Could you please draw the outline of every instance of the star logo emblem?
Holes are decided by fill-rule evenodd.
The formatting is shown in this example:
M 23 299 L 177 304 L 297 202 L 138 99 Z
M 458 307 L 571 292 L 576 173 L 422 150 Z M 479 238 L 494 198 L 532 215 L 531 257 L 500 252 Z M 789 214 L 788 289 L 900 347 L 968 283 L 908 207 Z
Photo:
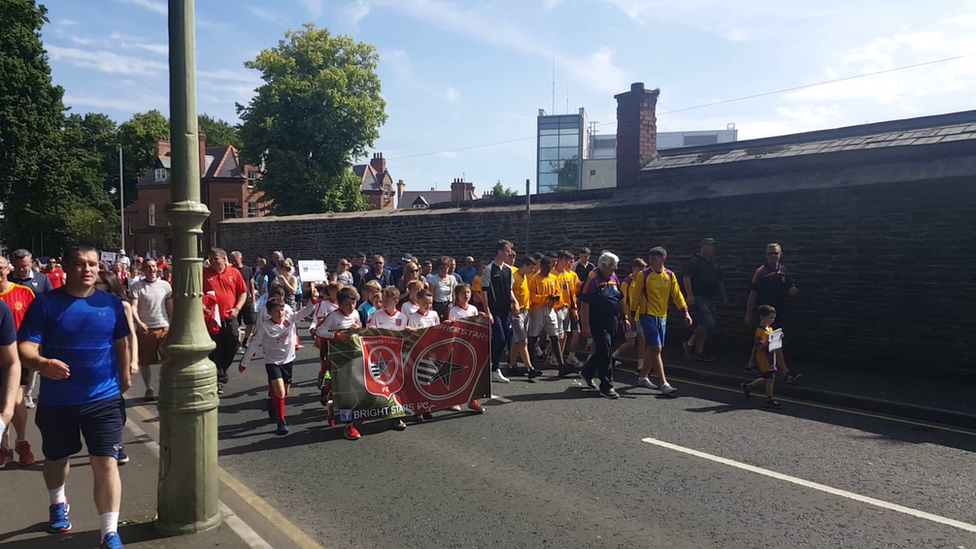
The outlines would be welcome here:
M 465 370 L 467 366 L 453 363 L 454 349 L 452 348 L 444 360 L 439 360 L 432 358 L 422 361 L 437 371 L 430 379 L 427 385 L 435 384 L 438 381 L 442 382 L 449 392 L 451 389 L 452 378 L 455 373 Z

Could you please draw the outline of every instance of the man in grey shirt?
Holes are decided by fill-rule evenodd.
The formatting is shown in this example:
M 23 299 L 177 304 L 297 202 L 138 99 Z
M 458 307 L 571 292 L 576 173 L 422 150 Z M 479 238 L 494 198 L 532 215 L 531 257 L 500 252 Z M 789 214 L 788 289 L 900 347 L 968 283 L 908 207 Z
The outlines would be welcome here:
M 151 365 L 161 363 L 163 357 L 162 347 L 168 334 L 172 312 L 172 289 L 169 283 L 159 277 L 159 272 L 156 260 L 148 259 L 142 265 L 144 278 L 130 284 L 129 292 L 132 298 L 133 319 L 138 340 L 140 371 L 146 387 L 145 398 L 150 401 L 156 399 L 151 381 Z

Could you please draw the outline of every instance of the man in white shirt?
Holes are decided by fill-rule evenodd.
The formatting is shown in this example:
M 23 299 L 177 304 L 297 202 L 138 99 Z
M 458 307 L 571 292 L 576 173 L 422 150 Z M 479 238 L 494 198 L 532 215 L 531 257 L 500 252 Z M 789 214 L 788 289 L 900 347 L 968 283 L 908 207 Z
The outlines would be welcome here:
M 132 300 L 133 319 L 138 340 L 140 371 L 146 387 L 145 398 L 150 401 L 156 398 L 152 385 L 151 365 L 161 363 L 163 356 L 162 348 L 168 333 L 173 306 L 172 299 L 172 290 L 170 284 L 159 277 L 159 271 L 155 260 L 149 259 L 142 264 L 143 279 L 130 283 L 129 289 Z

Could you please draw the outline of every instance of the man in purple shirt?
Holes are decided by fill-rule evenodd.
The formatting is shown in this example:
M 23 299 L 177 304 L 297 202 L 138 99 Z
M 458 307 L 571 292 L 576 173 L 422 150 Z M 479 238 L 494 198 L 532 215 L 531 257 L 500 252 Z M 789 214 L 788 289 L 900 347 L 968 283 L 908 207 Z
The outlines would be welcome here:
M 609 252 L 604 252 L 599 258 L 597 268 L 593 270 L 586 281 L 580 294 L 582 329 L 584 336 L 592 337 L 594 352 L 580 374 L 589 388 L 596 388 L 592 379 L 597 376 L 600 380 L 600 395 L 609 399 L 615 399 L 619 396 L 613 387 L 613 348 L 621 323 L 625 331 L 631 329 L 626 309 L 622 306 L 623 296 L 619 281 L 614 273 L 619 261 L 617 256 Z

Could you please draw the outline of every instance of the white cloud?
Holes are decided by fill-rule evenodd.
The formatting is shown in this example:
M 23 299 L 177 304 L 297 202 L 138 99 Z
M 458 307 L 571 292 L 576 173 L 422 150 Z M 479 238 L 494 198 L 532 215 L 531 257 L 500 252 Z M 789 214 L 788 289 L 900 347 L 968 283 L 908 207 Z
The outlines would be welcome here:
M 92 68 L 100 72 L 111 74 L 144 75 L 162 73 L 168 71 L 168 63 L 153 61 L 131 56 L 121 55 L 107 51 L 89 51 L 50 45 L 46 48 L 51 59 L 55 61 L 64 61 L 78 67 Z
M 324 7 L 323 0 L 301 0 L 306 9 L 315 17 L 321 16 L 324 12 Z
M 90 107 L 102 109 L 109 109 L 123 111 L 142 112 L 154 109 L 158 109 L 164 112 L 168 109 L 168 98 L 163 96 L 145 96 L 133 98 L 105 97 L 67 94 L 64 98 L 64 104 L 73 107 Z
M 127 49 L 140 49 L 161 55 L 168 55 L 168 44 L 151 43 L 145 42 L 142 38 L 126 35 L 116 32 L 112 32 L 109 37 L 110 40 L 114 41 L 121 47 Z
M 344 11 L 347 16 L 351 19 L 354 24 L 357 24 L 370 13 L 370 8 L 366 1 L 367 0 L 356 0 L 353 4 L 349 5 Z
M 614 64 L 612 58 L 614 52 L 603 45 L 591 54 L 579 56 L 552 51 L 552 45 L 539 39 L 530 30 L 521 28 L 496 18 L 484 11 L 479 11 L 468 4 L 454 3 L 443 0 L 357 0 L 356 6 L 362 5 L 367 9 L 380 5 L 400 12 L 420 22 L 466 39 L 528 55 L 545 59 L 555 59 L 557 66 L 574 81 L 581 82 L 601 93 L 612 93 L 626 87 L 628 72 Z
M 445 89 L 434 86 L 416 72 L 411 59 L 405 51 L 398 49 L 380 53 L 381 64 L 389 64 L 398 84 L 417 90 L 433 98 L 454 102 L 460 98 L 460 91 L 450 85 Z
M 157 0 L 122 0 L 123 2 L 138 5 L 154 12 L 165 15 L 168 13 L 168 8 L 165 2 Z
M 84 46 L 93 44 L 97 42 L 95 39 L 86 38 L 74 36 L 71 36 L 70 39 L 72 43 Z
M 449 101 L 456 101 L 460 96 L 460 92 L 452 86 L 448 86 L 445 96 Z
M 70 26 L 78 24 L 78 22 L 73 20 L 67 19 L 61 19 L 56 22 L 55 21 L 55 25 L 62 26 Z
M 263 8 L 252 6 L 248 9 L 254 16 L 267 21 L 279 24 L 285 24 L 286 21 L 282 14 L 263 9 Z

